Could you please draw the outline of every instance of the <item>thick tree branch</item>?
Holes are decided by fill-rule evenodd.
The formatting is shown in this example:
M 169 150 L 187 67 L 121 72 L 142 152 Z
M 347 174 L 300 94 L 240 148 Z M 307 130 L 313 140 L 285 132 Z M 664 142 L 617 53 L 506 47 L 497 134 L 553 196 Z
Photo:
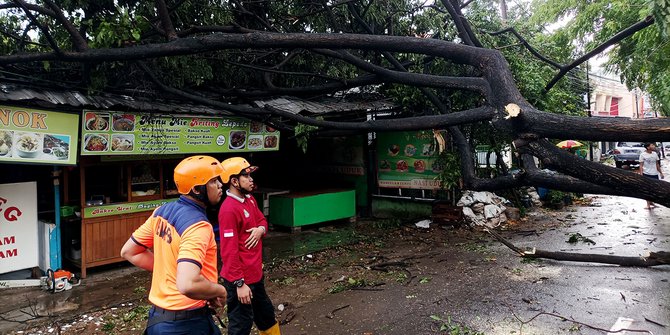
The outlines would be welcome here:
M 88 49 L 88 43 L 73 24 L 66 18 L 62 11 L 53 1 L 49 0 L 44 0 L 44 1 L 50 9 L 54 11 L 56 18 L 63 26 L 69 34 L 75 50 L 79 51 L 83 51 Z
M 495 114 L 495 110 L 489 107 L 481 107 L 444 115 L 416 117 L 388 120 L 370 120 L 363 122 L 343 122 L 318 120 L 267 106 L 263 108 L 256 108 L 249 106 L 229 104 L 182 91 L 168 86 L 162 83 L 144 63 L 137 63 L 161 90 L 192 101 L 211 106 L 239 115 L 273 115 L 286 118 L 301 123 L 317 127 L 350 130 L 381 131 L 408 130 L 418 130 L 447 127 L 453 125 L 463 124 L 491 119 Z
M 62 55 L 62 52 L 56 42 L 51 35 L 48 30 L 48 28 L 43 26 L 36 18 L 31 12 L 27 3 L 22 0 L 14 0 L 24 11 L 26 15 L 34 25 L 38 27 L 42 32 L 56 55 Z
M 637 119 L 602 117 L 582 117 L 556 114 L 539 111 L 531 107 L 521 108 L 519 116 L 511 118 L 512 123 L 498 124 L 503 128 L 511 126 L 508 131 L 521 133 L 526 132 L 537 134 L 541 137 L 560 139 L 569 139 L 599 141 L 619 141 L 623 140 L 634 141 L 670 141 L 670 118 L 648 119 Z
M 521 153 L 528 153 L 541 158 L 542 163 L 546 166 L 579 179 L 584 180 L 630 195 L 630 185 L 634 184 L 639 186 L 635 196 L 641 198 L 660 203 L 665 206 L 670 206 L 670 183 L 650 179 L 626 170 L 618 169 L 586 160 L 558 148 L 546 140 L 518 139 L 513 142 Z
M 653 16 L 648 16 L 643 20 L 621 31 L 586 54 L 569 64 L 561 67 L 559 73 L 545 86 L 545 91 L 549 91 L 561 78 L 571 70 L 613 45 L 641 30 L 653 24 L 654 20 Z
M 370 63 L 355 56 L 345 51 L 336 52 L 327 50 L 316 49 L 317 52 L 333 57 L 339 58 L 366 71 L 373 73 L 389 81 L 412 86 L 460 89 L 475 91 L 481 94 L 489 100 L 492 95 L 487 83 L 483 78 L 469 77 L 456 77 L 438 76 L 418 73 L 402 72 L 390 70 L 384 68 Z
M 467 31 L 461 18 L 449 0 L 441 0 L 442 5 L 443 4 L 450 15 L 455 25 L 459 36 L 463 42 L 467 45 L 471 46 L 475 46 L 475 44 L 470 36 Z
M 170 12 L 164 0 L 156 0 L 156 5 L 157 13 L 159 17 L 161 24 L 162 29 L 166 36 L 167 40 L 174 40 L 178 38 L 175 28 L 170 17 Z
M 521 158 L 525 172 L 523 183 L 529 186 L 542 186 L 551 189 L 569 192 L 626 196 L 623 192 L 588 182 L 550 170 L 540 170 L 535 164 L 533 156 L 526 154 L 522 154 Z
M 25 1 L 23 5 L 17 3 L 17 4 L 8 3 L 0 4 L 0 9 L 20 8 L 23 9 L 24 7 L 32 11 L 55 18 L 57 17 L 57 14 L 54 12 L 38 5 L 26 3 L 25 4 Z

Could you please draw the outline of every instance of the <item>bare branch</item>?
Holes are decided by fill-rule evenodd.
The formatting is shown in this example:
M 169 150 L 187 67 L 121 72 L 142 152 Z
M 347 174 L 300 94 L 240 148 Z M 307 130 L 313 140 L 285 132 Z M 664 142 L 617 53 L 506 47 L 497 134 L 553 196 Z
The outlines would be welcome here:
M 549 82 L 545 88 L 545 91 L 549 91 L 561 78 L 571 70 L 608 48 L 608 47 L 613 45 L 643 29 L 653 24 L 654 20 L 653 16 L 648 16 L 643 20 L 623 30 L 589 52 L 566 66 L 561 67 L 559 73 Z
M 25 30 L 23 36 L 19 36 L 5 31 L 0 31 L 0 34 L 20 42 L 22 45 L 27 44 L 35 45 L 37 46 L 44 47 L 48 47 L 48 45 L 40 43 L 33 42 L 26 38 L 27 34 L 27 30 Z M 29 27 L 26 27 L 26 29 L 29 29 Z
M 532 54 L 539 59 L 543 61 L 560 70 L 564 67 L 564 66 L 554 61 L 549 59 L 541 54 L 528 43 L 513 27 L 511 27 L 495 32 L 487 32 L 492 36 L 497 36 L 509 32 L 513 34 L 526 48 Z
M 20 3 L 15 4 L 9 3 L 0 4 L 0 9 L 21 8 L 21 9 L 26 8 L 32 11 L 55 18 L 57 17 L 56 13 L 50 10 L 40 6 L 34 4 L 26 3 L 24 1 L 23 5 L 19 4 Z
M 62 11 L 53 1 L 49 0 L 44 0 L 44 1 L 56 15 L 56 19 L 61 23 L 69 34 L 72 41 L 73 45 L 77 51 L 83 51 L 88 49 L 88 43 L 73 24 L 66 18 Z
M 35 17 L 30 11 L 28 7 L 27 3 L 22 0 L 14 0 L 24 11 L 26 15 L 34 25 L 38 27 L 42 32 L 47 40 L 49 44 L 57 55 L 62 55 L 62 52 L 53 38 L 49 32 L 47 27 L 44 27 Z

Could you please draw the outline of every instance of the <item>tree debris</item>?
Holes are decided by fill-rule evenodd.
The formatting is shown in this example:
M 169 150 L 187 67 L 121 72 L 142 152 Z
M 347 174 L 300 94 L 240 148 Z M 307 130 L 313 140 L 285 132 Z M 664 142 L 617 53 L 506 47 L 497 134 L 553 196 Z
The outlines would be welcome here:
M 515 252 L 521 257 L 526 258 L 544 258 L 562 261 L 585 262 L 612 264 L 622 266 L 649 267 L 670 264 L 670 252 L 661 251 L 657 252 L 650 252 L 649 256 L 645 257 L 618 256 L 614 255 L 591 254 L 559 252 L 542 250 L 534 248 L 527 248 L 523 250 L 515 246 L 491 229 L 484 229 L 502 243 Z

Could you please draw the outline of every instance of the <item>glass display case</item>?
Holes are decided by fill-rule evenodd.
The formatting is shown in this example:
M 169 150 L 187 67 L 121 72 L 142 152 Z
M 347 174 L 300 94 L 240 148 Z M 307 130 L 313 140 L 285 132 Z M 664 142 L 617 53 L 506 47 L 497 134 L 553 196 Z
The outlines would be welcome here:
M 162 177 L 162 171 L 159 162 L 144 162 L 133 164 L 128 167 L 130 179 L 129 187 L 130 201 L 142 201 L 160 199 L 162 194 L 162 187 L 161 183 Z

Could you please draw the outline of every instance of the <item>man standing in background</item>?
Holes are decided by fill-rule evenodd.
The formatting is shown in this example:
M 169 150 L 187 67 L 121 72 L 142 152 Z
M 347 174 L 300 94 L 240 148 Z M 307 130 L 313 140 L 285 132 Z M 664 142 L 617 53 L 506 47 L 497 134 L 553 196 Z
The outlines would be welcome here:
M 267 221 L 250 193 L 254 190 L 255 186 L 251 173 L 258 168 L 250 165 L 243 157 L 232 157 L 221 162 L 223 169 L 221 180 L 228 185 L 227 196 L 223 202 L 219 211 L 220 252 L 223 265 L 220 273 L 228 293 L 227 303 L 228 313 L 228 335 L 249 335 L 254 322 L 262 335 L 280 335 L 279 325 L 275 318 L 274 307 L 265 289 L 262 265 L 262 239 L 266 234 L 268 227 Z

